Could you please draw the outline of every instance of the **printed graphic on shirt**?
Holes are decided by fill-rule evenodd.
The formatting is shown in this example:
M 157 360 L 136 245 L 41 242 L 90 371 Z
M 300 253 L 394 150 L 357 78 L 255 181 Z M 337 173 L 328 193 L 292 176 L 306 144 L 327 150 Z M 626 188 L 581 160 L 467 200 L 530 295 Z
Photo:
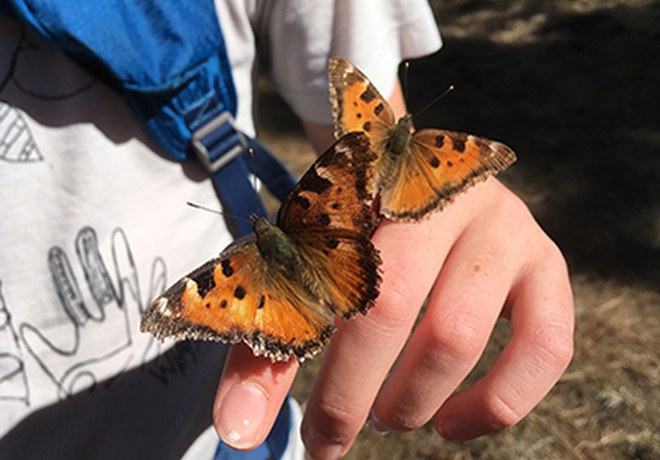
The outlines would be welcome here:
M 20 302 L 7 300 L 0 281 L 0 403 L 20 403 L 26 406 L 39 403 L 31 400 L 30 377 L 34 375 L 26 371 L 26 362 L 32 362 L 32 369 L 40 369 L 52 383 L 55 399 L 64 399 L 82 390 L 97 391 L 101 382 L 105 386 L 111 385 L 126 371 L 141 366 L 147 378 L 165 386 L 173 376 L 185 375 L 187 369 L 197 361 L 197 347 L 193 344 L 162 354 L 162 345 L 150 336 L 138 333 L 138 320 L 148 302 L 166 287 L 166 265 L 161 257 L 154 258 L 146 284 L 148 288 L 144 290 L 127 236 L 121 227 L 112 231 L 110 248 L 108 260 L 102 256 L 96 231 L 90 227 L 84 227 L 77 233 L 72 250 L 58 246 L 52 247 L 45 259 L 53 280 L 52 286 L 61 302 L 52 306 L 66 320 L 54 330 L 38 326 L 40 318 L 17 323 L 11 312 L 20 310 Z
M 45 73 L 43 78 L 34 78 L 34 73 L 21 66 L 21 57 L 26 57 L 27 61 L 34 61 L 34 54 L 43 54 L 45 59 L 54 54 L 59 52 L 30 40 L 27 36 L 24 28 L 17 28 L 15 37 L 7 37 L 9 43 L 16 42 L 17 46 L 9 55 L 7 59 L 0 62 L 0 94 L 11 83 L 16 90 L 31 98 L 50 102 L 67 100 L 79 95 L 93 86 L 97 80 L 77 68 L 71 62 L 69 77 L 64 81 L 59 81 L 63 86 L 53 85 L 53 76 Z M 0 99 L 0 160 L 7 162 L 24 163 L 43 161 L 44 157 L 34 140 L 27 123 L 20 110 L 4 99 Z M 28 74 L 35 80 L 30 82 L 23 81 L 19 76 Z M 41 88 L 41 84 L 47 84 L 47 90 Z
M 26 376 L 23 355 L 17 333 L 12 323 L 12 318 L 2 293 L 2 285 L 0 281 L 0 401 L 16 401 L 28 405 L 29 403 L 29 389 Z
M 25 163 L 42 161 L 43 157 L 35 142 L 26 122 L 20 112 L 8 102 L 0 100 L 0 160 L 8 162 Z
M 108 377 L 109 367 L 117 376 L 137 363 L 144 363 L 158 353 L 156 341 L 148 341 L 140 356 L 136 356 L 135 341 L 137 319 L 147 300 L 164 287 L 166 275 L 163 259 L 157 258 L 153 261 L 148 294 L 143 296 L 134 259 L 123 229 L 117 229 L 113 232 L 111 254 L 114 273 L 110 273 L 99 249 L 96 232 L 91 227 L 84 227 L 78 234 L 75 241 L 76 258 L 71 258 L 63 248 L 55 245 L 48 254 L 48 264 L 63 311 L 70 321 L 73 339 L 56 341 L 31 324 L 22 324 L 18 331 L 27 351 L 57 386 L 59 397 L 63 398 L 85 388 L 92 388 L 100 381 Z M 111 335 L 108 331 L 123 331 L 121 341 L 98 345 Z

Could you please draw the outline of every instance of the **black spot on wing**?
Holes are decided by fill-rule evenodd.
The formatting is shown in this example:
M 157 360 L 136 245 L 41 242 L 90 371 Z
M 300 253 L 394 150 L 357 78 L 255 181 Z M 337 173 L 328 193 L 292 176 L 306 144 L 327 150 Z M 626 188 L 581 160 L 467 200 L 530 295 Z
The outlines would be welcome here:
M 350 164 L 351 160 L 345 152 L 337 148 L 338 146 L 349 147 L 355 138 L 354 133 L 348 133 L 338 140 L 336 144 L 318 158 L 315 164 L 321 167 L 336 166 L 344 167 Z
M 452 143 L 452 146 L 454 150 L 460 152 L 458 153 L 463 153 L 465 150 L 467 139 L 467 134 L 456 133 L 451 139 Z
M 429 162 L 430 166 L 435 169 L 436 167 L 437 169 L 440 165 L 440 162 L 438 158 L 434 156 L 429 160 Z
M 326 213 L 323 213 L 318 216 L 318 222 L 320 226 L 324 227 L 330 225 L 331 221 L 331 220 L 330 216 Z
M 209 291 L 215 287 L 215 282 L 213 277 L 215 268 L 218 262 L 216 258 L 204 264 L 188 275 L 188 278 L 192 279 L 197 285 L 198 292 L 201 297 L 204 297 Z
M 339 244 L 339 240 L 335 238 L 330 238 L 325 241 L 325 246 L 330 249 L 335 249 L 337 248 Z
M 371 85 L 368 85 L 366 89 L 359 96 L 361 100 L 368 104 L 372 101 L 377 97 L 377 94 Z
M 224 309 L 225 308 L 226 308 L 228 303 L 226 299 L 222 299 L 220 303 L 220 307 Z
M 444 144 L 445 135 L 439 135 L 435 137 L 435 146 L 439 148 L 442 148 Z
M 265 303 L 265 296 L 262 294 L 260 298 L 259 302 L 257 306 L 257 309 L 260 309 L 264 307 Z
M 234 269 L 231 265 L 231 261 L 230 259 L 226 259 L 221 262 L 222 269 L 222 273 L 227 277 L 231 277 L 234 273 Z
M 306 198 L 298 194 L 297 194 L 292 197 L 293 202 L 298 205 L 303 209 L 305 210 L 310 209 L 311 205 L 310 201 Z
M 382 111 L 384 110 L 384 106 L 383 103 L 379 103 L 374 109 L 374 114 L 377 116 L 379 116 Z
M 246 292 L 244 288 L 240 285 L 239 285 L 235 288 L 234 293 L 234 297 L 240 300 L 241 300 L 246 296 Z
M 363 124 L 363 130 L 367 132 L 369 132 L 371 129 L 371 122 L 368 121 Z
M 311 167 L 298 184 L 299 190 L 310 191 L 319 194 L 323 193 L 327 189 L 332 186 L 332 182 L 318 175 L 315 167 Z M 321 158 L 325 157 L 324 154 Z

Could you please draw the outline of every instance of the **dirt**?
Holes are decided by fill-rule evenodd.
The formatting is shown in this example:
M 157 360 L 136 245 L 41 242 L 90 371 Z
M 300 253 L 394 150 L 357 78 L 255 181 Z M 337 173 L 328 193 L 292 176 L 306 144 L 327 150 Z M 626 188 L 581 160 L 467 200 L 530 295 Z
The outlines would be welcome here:
M 474 133 L 506 142 L 516 150 L 520 161 L 500 177 L 506 184 L 522 196 L 542 226 L 563 250 L 571 268 L 577 319 L 575 356 L 568 370 L 550 394 L 524 421 L 500 434 L 462 443 L 444 442 L 430 425 L 410 433 L 396 433 L 381 437 L 363 429 L 347 459 L 660 459 L 660 320 L 660 107 L 660 1 L 638 0 L 478 1 L 431 1 L 444 41 L 443 49 L 432 56 L 410 62 L 408 105 L 413 114 L 452 83 L 457 89 L 416 118 L 416 125 L 437 127 Z M 271 91 L 264 90 L 261 107 L 262 138 L 300 174 L 314 158 L 295 117 Z M 467 383 L 483 375 L 507 339 L 508 324 L 500 322 L 491 344 Z M 293 393 L 304 402 L 318 367 L 318 360 L 300 373 Z

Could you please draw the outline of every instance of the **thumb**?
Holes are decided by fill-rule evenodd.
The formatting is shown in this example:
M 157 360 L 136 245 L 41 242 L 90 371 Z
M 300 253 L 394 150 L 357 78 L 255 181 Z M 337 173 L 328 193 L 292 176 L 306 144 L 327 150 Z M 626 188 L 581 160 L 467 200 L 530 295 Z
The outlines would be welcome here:
M 214 426 L 221 440 L 231 447 L 241 450 L 248 450 L 256 447 L 266 439 L 292 384 L 298 369 L 297 361 L 293 359 L 287 362 L 272 363 L 266 358 L 254 356 L 249 348 L 243 344 L 232 346 L 227 358 L 224 371 L 216 395 L 213 413 Z

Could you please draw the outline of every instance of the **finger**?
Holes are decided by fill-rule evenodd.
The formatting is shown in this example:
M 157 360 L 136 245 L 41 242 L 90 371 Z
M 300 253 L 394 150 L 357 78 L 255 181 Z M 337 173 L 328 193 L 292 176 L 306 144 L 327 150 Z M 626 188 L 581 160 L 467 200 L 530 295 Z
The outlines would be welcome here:
M 248 450 L 256 447 L 266 439 L 291 386 L 298 368 L 297 362 L 293 360 L 285 363 L 272 363 L 267 358 L 255 357 L 247 346 L 241 344 L 232 347 L 228 355 L 223 374 L 216 395 L 213 413 L 214 426 L 220 438 L 226 444 L 238 450 Z
M 109 275 L 100 253 L 96 233 L 91 227 L 84 227 L 78 234 L 76 240 L 76 250 L 89 288 L 92 295 L 96 302 L 97 307 L 93 313 L 88 307 L 87 310 L 89 316 L 100 321 L 104 316 L 104 307 L 109 303 L 116 301 L 117 297 Z
M 90 248 L 87 252 L 96 253 L 92 259 L 85 265 L 85 269 L 96 276 L 90 279 L 90 285 L 93 284 L 92 291 L 100 289 L 97 286 L 105 286 L 109 290 L 114 290 L 114 296 L 117 303 L 122 306 L 130 302 L 135 305 L 140 305 L 141 297 L 138 272 L 126 234 L 121 228 L 117 228 L 112 233 L 111 243 L 112 253 L 112 259 L 114 271 L 114 280 L 115 289 L 97 248 Z M 98 303 L 104 301 L 95 295 Z M 92 282 L 96 278 L 99 280 Z
M 83 326 L 90 316 L 85 304 L 76 279 L 67 256 L 63 249 L 57 246 L 55 246 L 50 249 L 48 256 L 49 269 L 51 273 L 58 295 L 69 318 L 78 326 Z
M 460 225 L 460 219 L 451 219 L 449 214 L 434 214 L 430 219 L 417 223 L 382 223 L 372 239 L 381 252 L 383 276 L 380 295 L 375 306 L 368 314 L 339 325 L 339 329 L 326 351 L 322 366 L 309 399 L 302 427 L 302 436 L 308 450 L 314 458 L 334 458 L 346 452 L 364 423 L 380 386 L 406 340 L 422 304 L 434 281 Z
M 429 299 L 428 307 L 391 374 L 379 394 L 371 415 L 370 425 L 378 430 L 410 430 L 420 427 L 430 420 L 442 404 L 465 378 L 481 356 L 507 297 L 508 291 L 523 260 L 519 246 L 525 243 L 519 238 L 507 241 L 501 238 L 503 227 L 510 225 L 490 215 L 475 220 L 454 245 L 443 267 Z
M 525 273 L 517 280 L 509 298 L 512 336 L 509 342 L 486 376 L 471 387 L 451 397 L 435 416 L 436 429 L 447 439 L 463 440 L 502 430 L 520 421 L 549 391 L 559 378 L 569 363 L 573 352 L 573 334 L 574 320 L 572 296 L 564 261 L 558 249 L 548 241 Z
M 164 292 L 167 287 L 167 272 L 164 260 L 160 256 L 154 259 L 152 265 L 151 272 L 148 295 L 146 300 L 149 302 L 157 296 Z M 140 305 L 140 314 L 145 310 L 146 305 Z

